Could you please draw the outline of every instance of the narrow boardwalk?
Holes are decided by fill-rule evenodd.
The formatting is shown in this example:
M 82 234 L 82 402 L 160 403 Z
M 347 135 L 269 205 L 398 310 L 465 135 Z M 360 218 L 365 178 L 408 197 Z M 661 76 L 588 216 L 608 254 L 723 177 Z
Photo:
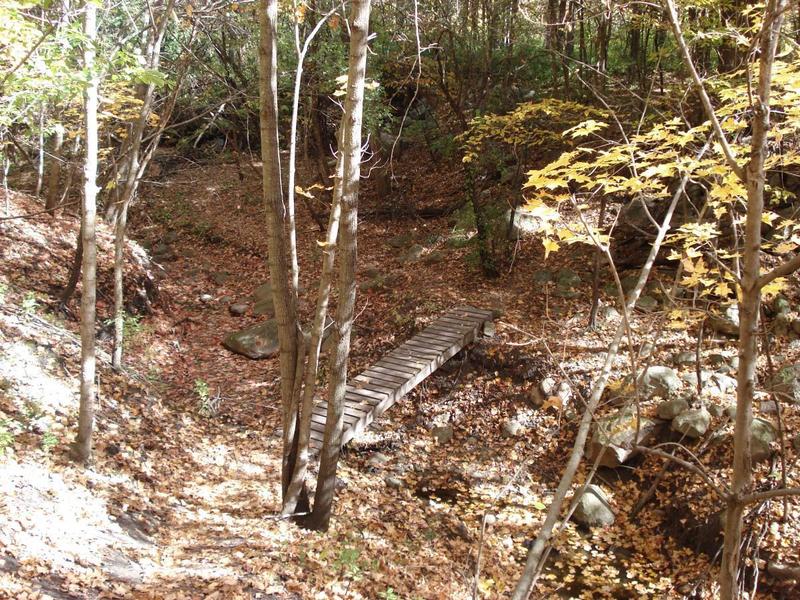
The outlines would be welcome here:
M 377 363 L 353 379 L 347 387 L 344 412 L 343 446 L 362 432 L 380 415 L 440 367 L 444 363 L 491 326 L 492 312 L 468 307 L 459 307 L 449 311 L 425 329 L 385 356 Z M 327 410 L 327 401 L 322 401 L 315 406 L 312 417 L 311 446 L 317 450 L 322 446 Z

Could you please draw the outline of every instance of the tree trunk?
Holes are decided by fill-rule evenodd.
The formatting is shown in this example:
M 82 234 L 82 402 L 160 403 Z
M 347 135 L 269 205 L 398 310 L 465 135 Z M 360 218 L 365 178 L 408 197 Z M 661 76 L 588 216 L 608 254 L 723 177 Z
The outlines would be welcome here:
M 59 184 L 62 167 L 62 152 L 64 137 L 64 127 L 58 123 L 52 136 L 51 160 L 47 175 L 46 194 L 45 209 L 53 212 L 58 206 L 60 198 L 60 189 Z
M 112 364 L 115 369 L 121 369 L 124 338 L 124 250 L 128 210 L 137 193 L 145 169 L 154 152 L 142 153 L 142 142 L 152 110 L 155 94 L 155 85 L 149 84 L 140 87 L 137 93 L 142 102 L 138 115 L 130 124 L 129 136 L 125 145 L 123 174 L 125 178 L 123 190 L 118 202 L 109 204 L 106 211 L 106 216 L 115 222 L 114 301 L 114 344 Z M 154 18 L 153 27 L 148 31 L 144 52 L 147 68 L 157 70 L 160 64 L 161 49 L 167 24 L 173 9 L 175 0 L 169 0 L 160 16 L 154 17 L 148 12 L 148 24 Z M 157 145 L 158 137 L 152 143 Z
M 117 370 L 121 370 L 124 338 L 124 320 L 125 316 L 124 301 L 124 261 L 125 233 L 127 225 L 128 202 L 122 204 L 122 206 L 116 217 L 114 245 L 115 249 L 114 266 L 114 345 L 112 359 L 112 367 Z
M 313 529 L 326 530 L 330 520 L 335 492 L 336 474 L 340 452 L 343 424 L 343 405 L 347 380 L 347 370 L 356 295 L 355 277 L 357 245 L 358 198 L 361 156 L 361 134 L 370 6 L 370 0 L 353 0 L 351 11 L 351 31 L 348 81 L 342 135 L 343 164 L 341 253 L 338 276 L 338 302 L 334 330 L 335 347 L 330 360 L 331 379 L 329 389 L 327 418 L 314 506 L 309 522 Z
M 67 285 L 66 285 L 61 297 L 60 303 L 62 310 L 66 309 L 76 288 L 82 272 L 81 268 L 83 257 L 83 228 L 81 224 L 77 238 L 76 245 L 76 249 L 73 260 Z
M 330 295 L 341 208 L 343 156 L 340 151 L 334 187 L 334 193 L 323 254 L 323 264 L 320 278 L 318 297 L 308 350 L 308 355 L 305 370 L 299 429 L 296 465 L 284 501 L 283 514 L 293 514 L 296 510 L 304 489 L 309 457 L 309 447 L 311 427 L 311 419 L 315 401 L 316 381 Z
M 94 415 L 96 361 L 95 356 L 96 280 L 96 240 L 95 236 L 98 146 L 98 125 L 97 121 L 99 76 L 95 73 L 96 4 L 88 0 L 85 5 L 84 28 L 86 43 L 84 51 L 84 68 L 89 74 L 89 81 L 84 93 L 84 104 L 86 137 L 84 174 L 85 178 L 81 232 L 83 248 L 82 268 L 81 321 L 81 366 L 79 420 L 77 437 L 73 447 L 76 460 L 87 464 L 91 458 L 91 443 Z
M 263 196 L 265 205 L 270 275 L 280 344 L 281 397 L 283 434 L 282 489 L 285 496 L 294 466 L 294 450 L 297 415 L 297 405 L 294 395 L 298 348 L 298 328 L 296 312 L 296 295 L 289 284 L 284 230 L 286 214 L 284 209 L 278 139 L 277 96 L 277 25 L 278 11 L 277 0 L 260 0 L 259 7 L 260 40 L 259 47 L 259 75 L 261 148 L 263 176 Z
M 773 62 L 777 50 L 786 2 L 785 0 L 769 0 L 766 7 L 759 46 L 759 70 L 757 94 L 753 101 L 752 137 L 750 157 L 746 167 L 744 180 L 748 196 L 742 264 L 741 297 L 739 305 L 740 326 L 739 341 L 739 366 L 737 374 L 737 407 L 735 423 L 732 493 L 725 514 L 725 528 L 723 554 L 720 572 L 720 597 L 724 600 L 739 598 L 738 576 L 743 514 L 745 505 L 741 497 L 752 490 L 752 459 L 751 446 L 752 424 L 752 408 L 755 385 L 758 336 L 758 319 L 761 299 L 760 274 L 761 234 L 765 179 L 764 163 L 767 155 L 767 137 L 770 121 L 770 94 Z

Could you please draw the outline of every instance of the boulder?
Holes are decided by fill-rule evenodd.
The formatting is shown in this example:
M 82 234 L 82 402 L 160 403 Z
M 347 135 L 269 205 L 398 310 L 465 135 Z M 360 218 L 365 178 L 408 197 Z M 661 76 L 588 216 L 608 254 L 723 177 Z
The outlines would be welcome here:
M 423 257 L 422 261 L 426 264 L 436 264 L 442 262 L 445 258 L 444 253 L 438 251 L 434 251 Z
M 653 297 L 648 295 L 644 295 L 639 298 L 636 303 L 636 308 L 645 312 L 652 312 L 658 308 L 658 301 Z
M 510 230 L 509 237 L 514 240 L 519 239 L 526 234 L 532 234 L 540 232 L 547 222 L 538 215 L 521 207 L 517 207 L 516 210 L 509 209 L 505 214 L 503 222 L 507 228 L 510 224 Z M 512 219 L 512 211 L 513 213 L 513 222 Z
M 448 425 L 434 427 L 431 431 L 431 435 L 436 441 L 439 445 L 443 445 L 449 443 L 453 439 L 454 433 L 454 429 L 452 424 L 446 424 Z
M 672 429 L 677 432 L 691 439 L 696 439 L 702 437 L 707 431 L 711 421 L 711 415 L 705 407 L 695 409 L 689 409 L 684 411 L 675 417 L 672 422 Z
M 621 315 L 617 309 L 613 306 L 609 305 L 603 307 L 600 311 L 600 316 L 603 322 L 612 322 L 621 319 Z
M 751 445 L 752 459 L 757 462 L 764 460 L 770 457 L 772 452 L 770 444 L 778 439 L 778 433 L 776 428 L 770 421 L 760 418 L 754 418 L 752 422 L 751 433 Z
M 512 419 L 505 422 L 502 427 L 502 432 L 505 437 L 517 437 L 521 435 L 525 432 L 526 428 L 518 420 Z
M 768 389 L 777 395 L 781 401 L 793 404 L 800 404 L 800 362 L 795 364 L 787 365 L 778 370 L 770 380 L 767 385 Z
M 533 273 L 533 279 L 534 283 L 543 284 L 553 281 L 553 274 L 551 271 L 542 269 L 543 270 L 538 270 Z
M 686 399 L 681 397 L 676 397 L 664 401 L 659 404 L 657 408 L 657 414 L 659 418 L 671 421 L 673 419 L 683 412 L 689 409 L 689 405 Z
M 412 239 L 411 234 L 402 234 L 388 239 L 386 243 L 391 247 L 397 249 L 403 248 L 407 246 L 411 243 Z
M 241 316 L 246 313 L 248 308 L 248 304 L 244 303 L 237 303 L 229 305 L 229 313 L 234 316 Z
M 388 476 L 384 479 L 386 486 L 395 489 L 399 489 L 403 487 L 403 481 L 396 477 L 392 476 Z
M 702 392 L 704 395 L 723 396 L 736 390 L 736 379 L 725 374 L 721 373 L 703 370 L 700 374 L 702 383 Z M 682 379 L 691 386 L 694 391 L 696 389 L 698 380 L 696 372 L 689 372 L 681 375 Z
M 374 468 L 380 468 L 386 463 L 390 461 L 390 458 L 386 455 L 380 452 L 376 452 L 367 460 L 367 465 Z
M 673 356 L 673 365 L 676 367 L 691 366 L 695 365 L 696 361 L 696 353 L 689 351 L 683 351 L 678 353 Z
M 708 356 L 708 361 L 709 365 L 719 372 L 724 373 L 729 373 L 737 368 L 739 360 L 737 356 L 729 357 L 720 353 L 713 353 Z
M 682 386 L 681 381 L 676 371 L 670 367 L 654 365 L 649 367 L 639 375 L 638 383 L 643 393 L 649 396 L 660 396 L 666 398 L 680 390 Z
M 413 244 L 403 256 L 399 259 L 401 263 L 412 263 L 416 262 L 420 260 L 424 252 L 424 247 L 419 244 Z
M 210 278 L 215 284 L 220 286 L 225 284 L 230 278 L 230 273 L 223 271 L 213 272 L 209 275 Z
M 556 274 L 556 289 L 554 292 L 554 296 L 565 298 L 573 298 L 578 296 L 580 294 L 575 290 L 581 283 L 580 277 L 573 271 L 567 268 L 561 268 Z
M 570 269 L 566 268 L 563 268 L 556 272 L 556 282 L 559 287 L 568 288 L 574 288 L 581 284 L 581 278 L 577 273 Z
M 583 493 L 578 501 L 572 518 L 577 522 L 588 527 L 603 526 L 613 525 L 615 518 L 614 512 L 611 510 L 608 498 L 602 488 L 594 484 L 590 484 Z
M 738 337 L 739 333 L 739 313 L 737 305 L 733 304 L 726 307 L 722 313 L 712 315 L 707 318 L 707 323 L 713 331 L 726 335 L 734 337 Z
M 636 445 L 647 445 L 654 437 L 656 426 L 656 422 L 650 419 L 640 418 L 637 438 L 637 415 L 635 409 L 629 407 L 618 411 L 609 416 L 599 419 L 595 424 L 592 436 L 586 448 L 585 453 L 588 459 L 592 464 L 602 452 L 599 465 L 614 468 L 624 463 L 637 453 L 632 448 Z
M 271 319 L 262 323 L 228 334 L 222 342 L 225 347 L 234 352 L 255 360 L 272 357 L 279 352 L 279 347 L 277 320 Z
M 269 318 L 274 317 L 275 313 L 274 304 L 272 298 L 261 300 L 255 303 L 253 307 L 253 314 L 257 316 L 265 316 Z

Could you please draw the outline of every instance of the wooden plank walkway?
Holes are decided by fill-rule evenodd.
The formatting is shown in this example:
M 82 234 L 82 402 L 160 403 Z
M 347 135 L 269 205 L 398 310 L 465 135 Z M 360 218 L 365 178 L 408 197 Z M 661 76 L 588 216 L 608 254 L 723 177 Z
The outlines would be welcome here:
M 344 416 L 343 446 L 366 429 L 379 416 L 436 370 L 464 347 L 476 339 L 492 321 L 492 312 L 469 307 L 458 307 L 447 312 L 422 331 L 385 356 L 377 363 L 350 381 L 346 388 Z M 327 401 L 320 401 L 312 412 L 311 445 L 314 450 L 322 447 L 327 410 Z

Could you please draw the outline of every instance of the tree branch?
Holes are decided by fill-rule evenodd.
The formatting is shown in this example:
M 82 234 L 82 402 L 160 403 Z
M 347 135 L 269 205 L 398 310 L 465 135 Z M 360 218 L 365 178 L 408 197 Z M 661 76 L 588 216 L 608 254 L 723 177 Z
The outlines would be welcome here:
M 766 285 L 778 278 L 790 275 L 799 269 L 800 269 L 800 253 L 791 259 L 785 262 L 766 273 L 760 276 L 757 282 L 757 286 L 760 290 Z
M 800 488 L 779 488 L 751 494 L 741 497 L 740 501 L 744 504 L 751 504 L 778 497 L 789 496 L 800 496 Z

